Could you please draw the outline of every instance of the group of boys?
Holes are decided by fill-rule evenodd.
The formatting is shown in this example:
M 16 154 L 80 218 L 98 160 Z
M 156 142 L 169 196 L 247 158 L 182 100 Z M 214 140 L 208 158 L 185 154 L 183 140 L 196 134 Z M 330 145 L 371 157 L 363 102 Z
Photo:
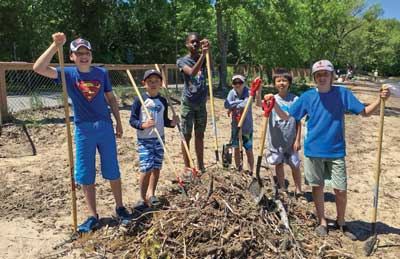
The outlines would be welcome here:
M 386 89 L 382 90 L 378 99 L 365 107 L 347 88 L 333 86 L 334 66 L 327 60 L 320 60 L 313 65 L 312 74 L 317 86 L 307 91 L 298 97 L 291 93 L 292 77 L 286 69 L 275 69 L 273 76 L 273 84 L 278 91 L 277 95 L 266 95 L 265 99 L 275 99 L 274 109 L 268 123 L 268 133 L 269 151 L 266 158 L 268 164 L 274 165 L 279 187 L 285 190 L 284 162 L 291 167 L 295 186 L 295 193 L 299 198 L 303 195 L 301 183 L 300 162 L 298 152 L 301 148 L 301 119 L 307 116 L 306 131 L 304 142 L 304 169 L 305 183 L 312 187 L 312 195 L 315 205 L 319 223 L 314 232 L 324 238 L 328 233 L 328 226 L 324 211 L 324 185 L 332 187 L 336 195 L 337 214 L 335 227 L 352 239 L 357 238 L 345 224 L 345 213 L 347 198 L 347 181 L 345 160 L 344 113 L 349 112 L 369 117 L 378 107 L 381 99 L 387 99 L 391 93 Z M 70 42 L 70 60 L 74 62 L 75 66 L 64 68 L 68 94 L 72 101 L 74 114 L 76 151 L 75 181 L 82 186 L 90 216 L 77 228 L 81 232 L 96 230 L 101 226 L 96 208 L 95 189 L 95 154 L 97 149 L 100 155 L 102 176 L 110 182 L 116 205 L 116 215 L 123 222 L 129 222 L 133 216 L 123 205 L 115 136 L 121 138 L 123 131 L 117 102 L 113 93 L 107 69 L 92 66 L 92 48 L 89 42 L 80 38 Z M 162 74 L 156 70 L 147 70 L 142 80 L 146 91 L 142 94 L 143 104 L 137 96 L 133 103 L 129 122 L 137 131 L 137 144 L 140 166 L 139 170 L 140 198 L 134 209 L 139 213 L 151 206 L 158 206 L 161 202 L 155 194 L 163 159 L 164 151 L 153 129 L 157 129 L 164 141 L 164 127 L 174 127 L 179 122 L 188 146 L 194 130 L 197 167 L 200 171 L 205 172 L 203 153 L 207 116 L 206 104 L 208 92 L 206 82 L 206 72 L 205 59 L 210 47 L 209 40 L 200 38 L 198 33 L 189 33 L 185 43 L 189 54 L 177 60 L 177 65 L 184 78 L 180 121 L 177 117 L 168 119 L 168 102 L 158 94 L 163 82 Z M 240 172 L 243 168 L 239 150 L 240 137 L 247 154 L 248 171 L 251 175 L 254 167 L 254 158 L 252 150 L 253 130 L 253 121 L 251 107 L 247 114 L 239 137 L 237 126 L 250 93 L 244 75 L 233 75 L 232 80 L 232 88 L 223 104 L 232 118 L 231 127 L 231 140 L 234 147 L 235 166 Z M 61 78 L 61 69 L 48 66 L 58 48 L 62 47 L 66 41 L 66 36 L 62 33 L 52 34 L 53 42 L 34 64 L 34 71 L 59 82 Z M 189 173 L 189 159 L 182 144 L 182 151 L 185 167 L 184 171 Z M 256 91 L 256 105 L 261 107 L 261 90 Z M 116 120 L 115 135 L 108 105 Z M 151 113 L 148 118 L 145 108 Z

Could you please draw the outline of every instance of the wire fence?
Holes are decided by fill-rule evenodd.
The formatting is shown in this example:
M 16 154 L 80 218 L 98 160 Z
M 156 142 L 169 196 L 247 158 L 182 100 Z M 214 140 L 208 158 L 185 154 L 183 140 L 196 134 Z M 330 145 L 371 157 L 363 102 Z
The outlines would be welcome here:
M 53 80 L 33 72 L 33 63 L 15 62 L 0 62 L 0 123 L 4 121 L 6 116 L 11 117 L 18 118 L 19 114 L 37 110 L 62 107 L 63 104 L 62 87 Z M 154 64 L 148 65 L 129 65 L 95 64 L 94 65 L 104 66 L 108 70 L 113 90 L 122 105 L 128 105 L 132 103 L 134 94 L 131 84 L 125 70 L 129 69 L 139 86 L 144 74 L 145 70 L 155 68 Z M 166 64 L 161 67 L 167 75 L 167 83 L 169 88 L 176 90 L 173 93 L 179 94 L 183 86 L 183 79 L 177 69 L 176 64 Z M 238 66 L 228 66 L 228 79 L 235 73 L 240 73 L 247 76 L 264 73 L 264 77 L 268 77 L 272 70 L 269 71 L 255 66 L 240 65 Z M 309 70 L 304 69 L 291 70 L 294 77 L 305 77 L 309 75 Z M 214 87 L 220 85 L 219 73 L 218 69 L 214 69 L 213 74 L 213 81 Z M 67 67 L 72 64 L 66 64 Z M 57 64 L 52 65 L 57 66 Z
M 32 69 L 33 64 L 25 63 L 0 63 L 0 75 L 1 79 L 0 90 L 3 96 L 2 99 L 0 92 L 1 108 L 3 109 L 2 114 L 6 114 L 14 117 L 21 113 L 28 112 L 35 110 L 45 109 L 57 107 L 62 107 L 63 104 L 62 87 L 53 80 L 35 73 Z M 113 90 L 120 102 L 126 103 L 128 98 L 133 100 L 134 94 L 131 84 L 125 70 L 129 69 L 133 75 L 139 87 L 141 86 L 140 82 L 143 77 L 145 70 L 154 68 L 154 65 L 103 65 L 109 70 L 109 74 Z M 175 64 L 168 64 L 163 66 L 168 77 L 168 81 L 169 87 L 173 87 L 178 92 L 183 84 L 181 76 L 179 75 Z

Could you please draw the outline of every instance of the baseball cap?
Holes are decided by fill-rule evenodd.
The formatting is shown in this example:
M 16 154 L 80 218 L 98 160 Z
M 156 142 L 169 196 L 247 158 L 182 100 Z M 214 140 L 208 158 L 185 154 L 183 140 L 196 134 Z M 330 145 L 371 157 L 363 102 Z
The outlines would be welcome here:
M 81 38 L 80 38 L 73 40 L 70 44 L 70 50 L 73 52 L 77 51 L 79 48 L 80 47 L 82 46 L 88 49 L 88 50 L 92 50 L 92 48 L 90 42 Z
M 144 74 L 143 79 L 144 81 L 149 77 L 152 75 L 156 75 L 160 77 L 161 80 L 162 78 L 162 76 L 160 72 L 156 70 L 152 69 L 151 70 L 147 70 Z
M 240 81 L 245 82 L 246 80 L 246 78 L 244 76 L 240 75 L 235 75 L 232 77 L 232 81 L 236 80 L 234 79 L 239 79 Z
M 315 62 L 312 67 L 312 74 L 313 74 L 318 71 L 327 71 L 332 72 L 334 71 L 334 67 L 330 61 L 328 60 L 322 60 Z

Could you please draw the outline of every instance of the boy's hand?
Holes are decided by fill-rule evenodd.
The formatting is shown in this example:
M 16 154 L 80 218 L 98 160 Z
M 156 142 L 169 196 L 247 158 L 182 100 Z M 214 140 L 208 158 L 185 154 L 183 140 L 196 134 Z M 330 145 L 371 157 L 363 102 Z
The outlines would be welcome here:
M 260 88 L 261 90 L 262 79 L 260 77 L 256 77 L 258 78 L 255 78 L 252 82 L 250 90 L 250 95 L 253 96 L 254 96 L 257 91 L 259 91 Z
M 382 85 L 380 93 L 380 97 L 385 100 L 387 100 L 389 98 L 390 94 L 390 90 L 389 87 L 390 89 L 389 85 L 385 84 L 383 85 Z
M 202 52 L 203 55 L 206 55 L 208 52 L 210 47 L 210 43 L 209 43 L 208 39 L 204 39 L 200 41 Z
M 171 126 L 175 127 L 180 121 L 178 116 L 176 115 L 174 116 L 173 117 L 173 118 L 171 122 Z
M 143 125 L 141 125 L 143 129 L 147 129 L 148 128 L 153 127 L 155 126 L 155 122 L 154 119 L 151 118 L 149 119 L 143 123 L 141 124 Z
M 298 151 L 301 150 L 301 145 L 300 141 L 295 141 L 293 145 L 293 149 L 294 151 Z
M 54 33 L 52 36 L 53 41 L 57 47 L 63 46 L 64 45 L 66 41 L 66 37 L 64 33 L 60 32 L 56 32 L 58 33 Z
M 121 138 L 123 134 L 123 131 L 122 124 L 117 122 L 116 127 L 116 136 L 117 138 Z
M 264 116 L 268 118 L 270 113 L 274 107 L 275 101 L 274 95 L 272 94 L 266 94 L 262 103 L 262 105 L 264 112 Z

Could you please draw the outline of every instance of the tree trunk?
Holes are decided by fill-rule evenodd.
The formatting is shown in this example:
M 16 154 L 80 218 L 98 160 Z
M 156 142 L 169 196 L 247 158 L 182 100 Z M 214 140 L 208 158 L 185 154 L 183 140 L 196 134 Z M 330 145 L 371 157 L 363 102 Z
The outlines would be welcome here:
M 217 30 L 217 38 L 220 56 L 220 86 L 222 89 L 226 87 L 227 77 L 227 58 L 228 48 L 230 29 L 230 22 L 229 17 L 223 17 L 222 9 L 220 5 L 217 3 L 215 7 L 216 8 Z

